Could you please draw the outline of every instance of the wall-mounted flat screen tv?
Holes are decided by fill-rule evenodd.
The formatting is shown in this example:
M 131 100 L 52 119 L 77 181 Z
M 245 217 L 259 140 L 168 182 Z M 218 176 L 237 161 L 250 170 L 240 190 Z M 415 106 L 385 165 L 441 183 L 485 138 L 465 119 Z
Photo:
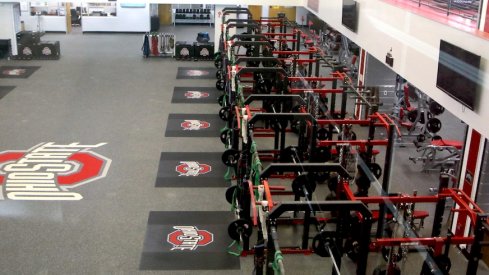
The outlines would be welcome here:
M 440 46 L 437 77 L 436 86 L 467 107 L 473 110 L 480 81 L 480 65 L 481 57 L 477 55 L 445 41 L 441 39 Z
M 349 29 L 354 32 L 358 31 L 357 30 L 358 20 L 358 3 L 354 0 L 343 0 L 342 13 L 342 24 Z

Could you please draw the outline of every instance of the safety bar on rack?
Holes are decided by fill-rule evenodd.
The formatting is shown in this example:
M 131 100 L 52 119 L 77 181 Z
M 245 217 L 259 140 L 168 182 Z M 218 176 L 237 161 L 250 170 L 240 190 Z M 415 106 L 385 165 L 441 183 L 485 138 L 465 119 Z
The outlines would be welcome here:
M 231 36 L 228 41 L 230 41 L 236 39 L 263 39 L 268 41 L 269 39 L 265 36 L 261 34 L 235 34 Z
M 260 178 L 265 179 L 269 178 L 273 174 L 284 172 L 307 172 L 311 173 L 318 172 L 335 172 L 343 178 L 350 179 L 351 177 L 342 165 L 338 163 L 272 163 L 261 171 Z
M 252 125 L 258 121 L 262 121 L 277 120 L 279 121 L 284 120 L 304 120 L 313 122 L 315 125 L 316 121 L 315 118 L 309 113 L 257 113 L 253 115 L 253 117 L 249 120 L 249 124 Z
M 299 95 L 285 94 L 250 94 L 245 100 L 243 104 L 248 106 L 251 102 L 260 100 L 264 100 L 279 101 L 288 100 L 297 102 L 297 104 L 301 105 L 305 105 L 306 103 L 304 99 Z
M 260 34 L 268 36 L 296 36 L 296 34 L 294 33 L 270 33 L 266 32 L 264 33 L 260 33 Z
M 279 60 L 277 58 L 273 57 L 240 57 L 233 63 L 236 65 L 245 62 L 253 61 L 258 62 L 276 62 L 277 65 L 279 62 Z
M 345 91 L 342 89 L 335 89 L 317 88 L 292 88 L 288 90 L 291 93 L 296 94 L 310 91 L 318 94 L 323 94 L 342 93 Z
M 257 29 L 260 26 L 257 24 L 251 23 L 245 24 L 247 23 L 234 23 L 226 25 L 226 35 L 228 32 L 230 27 L 231 28 L 244 28 L 244 27 Z
M 462 212 L 470 216 L 471 224 L 474 226 L 477 220 L 477 214 L 483 213 L 483 210 L 466 194 L 462 190 L 454 188 L 445 188 L 436 195 L 428 196 L 412 196 L 405 194 L 397 196 L 379 196 L 359 197 L 355 197 L 352 192 L 348 183 L 344 181 L 343 186 L 347 199 L 354 201 L 360 201 L 366 204 L 382 204 L 388 202 L 393 204 L 406 203 L 432 203 L 437 202 L 441 199 L 450 198 L 460 207 L 456 209 L 452 209 L 452 212 Z
M 282 54 L 299 55 L 304 55 L 314 53 L 316 52 L 315 48 L 311 48 L 307 51 L 293 51 L 279 50 L 275 50 L 271 52 L 274 54 Z
M 251 19 L 238 19 L 233 18 L 226 20 L 225 24 L 236 23 L 246 23 L 257 24 L 259 23 L 255 20 Z
M 287 75 L 287 73 L 283 68 L 271 67 L 241 67 L 236 74 L 238 76 L 247 73 L 261 72 L 262 73 L 279 73 L 285 76 Z

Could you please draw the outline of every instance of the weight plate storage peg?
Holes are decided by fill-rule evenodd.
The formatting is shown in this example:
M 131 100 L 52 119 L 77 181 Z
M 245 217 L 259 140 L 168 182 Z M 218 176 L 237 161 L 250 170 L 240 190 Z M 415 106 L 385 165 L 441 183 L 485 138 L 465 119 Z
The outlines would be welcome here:
M 222 120 L 227 121 L 229 117 L 229 108 L 227 107 L 222 107 L 219 111 L 219 116 Z
M 226 199 L 228 202 L 228 203 L 233 204 L 233 198 L 236 191 L 237 186 L 235 185 L 231 186 L 226 189 L 225 195 Z
M 233 167 L 237 165 L 239 159 L 240 153 L 238 150 L 232 148 L 230 149 L 225 150 L 222 156 L 222 160 L 225 165 L 231 167 Z
M 228 233 L 231 239 L 235 240 L 236 241 L 240 241 L 241 236 L 244 238 L 249 238 L 252 234 L 252 223 L 244 219 L 239 219 L 237 220 L 232 222 L 228 227 Z
M 427 130 L 432 133 L 436 133 L 440 131 L 442 126 L 442 125 L 441 121 L 437 118 L 430 118 L 427 123 Z
M 220 79 L 216 81 L 216 88 L 221 91 L 223 91 L 225 88 L 225 83 L 223 79 Z
M 293 180 L 292 185 L 292 189 L 295 195 L 302 197 L 306 196 L 305 195 L 304 189 L 310 196 L 315 191 L 316 187 L 316 182 L 310 177 L 306 174 L 303 174 L 298 176 Z

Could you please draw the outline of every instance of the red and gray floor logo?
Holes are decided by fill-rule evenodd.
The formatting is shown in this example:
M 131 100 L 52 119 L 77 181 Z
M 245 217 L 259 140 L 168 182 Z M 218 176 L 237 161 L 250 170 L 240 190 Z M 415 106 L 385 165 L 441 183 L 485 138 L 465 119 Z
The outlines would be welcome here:
M 210 127 L 210 123 L 206 121 L 198 120 L 185 120 L 180 124 L 183 130 L 198 130 L 205 129 Z
M 0 184 L 2 187 L 2 192 L 0 192 L 0 199 L 23 200 L 41 200 L 45 201 L 68 200 L 81 200 L 84 196 L 70 190 L 85 184 L 105 177 L 111 164 L 111 160 L 90 150 L 102 146 L 107 143 L 101 143 L 93 145 L 82 145 L 78 143 L 64 144 L 56 144 L 53 142 L 48 142 L 39 144 L 25 151 L 6 151 L 0 152 Z
M 213 242 L 214 238 L 213 234 L 206 230 L 200 230 L 195 226 L 173 226 L 174 231 L 168 234 L 167 238 L 167 242 L 173 245 L 172 250 L 181 250 L 179 251 L 188 250 L 196 250 L 198 247 L 205 246 Z
M 208 92 L 192 91 L 188 91 L 183 95 L 188 99 L 196 99 L 205 98 L 209 97 L 210 94 Z
M 176 170 L 179 174 L 179 176 L 197 176 L 211 172 L 212 168 L 210 165 L 197 162 L 198 161 L 180 161 L 180 165 L 176 166 Z

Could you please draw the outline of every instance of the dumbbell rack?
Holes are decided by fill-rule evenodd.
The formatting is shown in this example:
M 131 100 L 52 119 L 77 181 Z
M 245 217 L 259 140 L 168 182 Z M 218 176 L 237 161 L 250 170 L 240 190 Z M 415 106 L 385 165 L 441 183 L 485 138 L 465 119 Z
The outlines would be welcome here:
M 173 12 L 173 24 L 179 23 L 184 24 L 208 24 L 212 27 L 213 17 L 210 9 L 174 9 Z

